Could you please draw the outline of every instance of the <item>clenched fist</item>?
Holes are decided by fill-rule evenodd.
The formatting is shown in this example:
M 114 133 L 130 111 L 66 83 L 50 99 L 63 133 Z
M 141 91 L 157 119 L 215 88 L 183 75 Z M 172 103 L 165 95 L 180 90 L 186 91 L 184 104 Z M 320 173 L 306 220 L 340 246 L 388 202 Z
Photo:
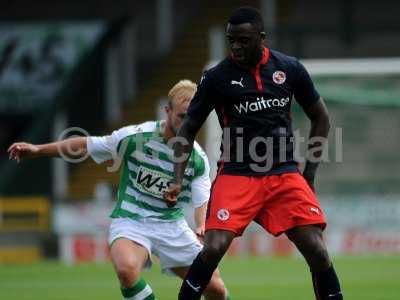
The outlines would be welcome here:
M 168 207 L 173 207 L 175 206 L 177 202 L 177 198 L 182 188 L 181 184 L 174 183 L 170 183 L 170 184 L 167 190 L 164 194 L 164 199 L 166 202 Z

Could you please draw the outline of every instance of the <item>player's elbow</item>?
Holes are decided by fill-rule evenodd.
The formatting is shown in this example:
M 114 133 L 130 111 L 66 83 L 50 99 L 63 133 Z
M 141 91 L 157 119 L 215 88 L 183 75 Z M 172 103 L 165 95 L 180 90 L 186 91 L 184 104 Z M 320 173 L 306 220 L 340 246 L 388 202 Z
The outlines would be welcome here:
M 311 122 L 313 126 L 319 128 L 325 132 L 328 133 L 330 129 L 331 125 L 331 123 L 329 115 L 327 111 L 326 110 L 322 110 L 317 114 L 314 115 L 312 119 L 311 117 Z
M 78 137 L 74 138 L 71 138 L 67 144 L 66 147 L 69 152 L 68 154 L 73 158 L 81 158 L 86 156 L 87 154 L 87 138 L 85 137 Z

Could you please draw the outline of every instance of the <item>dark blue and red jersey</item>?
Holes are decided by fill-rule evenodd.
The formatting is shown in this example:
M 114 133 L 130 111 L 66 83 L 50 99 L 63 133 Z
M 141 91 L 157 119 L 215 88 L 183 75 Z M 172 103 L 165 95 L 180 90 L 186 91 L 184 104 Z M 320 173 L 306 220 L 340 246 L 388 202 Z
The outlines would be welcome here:
M 222 152 L 221 161 L 221 174 L 261 176 L 299 171 L 294 156 L 294 145 L 291 115 L 291 104 L 293 96 L 303 108 L 316 103 L 320 98 L 307 71 L 297 59 L 290 57 L 279 52 L 264 48 L 263 57 L 254 69 L 244 67 L 236 63 L 230 56 L 213 68 L 205 72 L 199 84 L 198 89 L 188 109 L 188 116 L 197 121 L 204 122 L 210 112 L 215 109 L 221 126 L 224 130 L 221 148 Z

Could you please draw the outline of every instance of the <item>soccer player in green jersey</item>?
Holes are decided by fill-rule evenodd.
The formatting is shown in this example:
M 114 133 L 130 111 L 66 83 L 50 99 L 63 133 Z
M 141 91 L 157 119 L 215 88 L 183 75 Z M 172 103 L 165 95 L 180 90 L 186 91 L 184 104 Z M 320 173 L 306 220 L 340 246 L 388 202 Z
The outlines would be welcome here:
M 188 80 L 181 80 L 169 92 L 169 102 L 165 109 L 167 116 L 166 121 L 152 121 L 137 125 L 127 126 L 115 131 L 111 135 L 100 137 L 77 137 L 42 145 L 35 145 L 22 142 L 11 145 L 8 150 L 10 157 L 18 162 L 22 159 L 46 156 L 53 157 L 65 156 L 82 157 L 89 154 L 96 163 L 112 161 L 119 166 L 121 174 L 117 202 L 111 216 L 112 220 L 109 232 L 109 241 L 111 258 L 121 285 L 121 291 L 124 299 L 140 300 L 155 299 L 152 289 L 141 276 L 142 269 L 151 266 L 151 254 L 155 255 L 159 258 L 162 270 L 184 278 L 189 267 L 202 248 L 198 238 L 204 236 L 204 224 L 210 188 L 209 165 L 206 155 L 197 143 L 190 156 L 188 166 L 185 172 L 181 193 L 178 197 L 178 205 L 169 208 L 162 198 L 173 176 L 173 151 L 171 147 L 192 98 L 197 88 L 196 84 Z M 225 300 L 229 297 L 217 270 L 205 292 L 206 300 Z M 195 234 L 189 227 L 184 217 L 183 206 L 191 201 L 194 207 Z

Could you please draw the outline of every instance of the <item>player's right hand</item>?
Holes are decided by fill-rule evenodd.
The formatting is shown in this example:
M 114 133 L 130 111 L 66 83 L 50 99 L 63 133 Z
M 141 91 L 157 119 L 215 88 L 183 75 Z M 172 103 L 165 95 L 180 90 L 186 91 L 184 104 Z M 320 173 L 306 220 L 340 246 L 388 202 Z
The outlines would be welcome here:
M 31 144 L 22 142 L 12 144 L 7 151 L 9 154 L 9 159 L 14 160 L 16 160 L 18 164 L 19 163 L 21 159 L 29 158 L 33 158 L 36 157 L 39 152 L 39 147 L 36 145 Z
M 181 184 L 171 183 L 170 184 L 167 190 L 164 194 L 164 199 L 166 202 L 168 207 L 173 207 L 175 206 L 177 202 L 177 198 L 182 188 Z

